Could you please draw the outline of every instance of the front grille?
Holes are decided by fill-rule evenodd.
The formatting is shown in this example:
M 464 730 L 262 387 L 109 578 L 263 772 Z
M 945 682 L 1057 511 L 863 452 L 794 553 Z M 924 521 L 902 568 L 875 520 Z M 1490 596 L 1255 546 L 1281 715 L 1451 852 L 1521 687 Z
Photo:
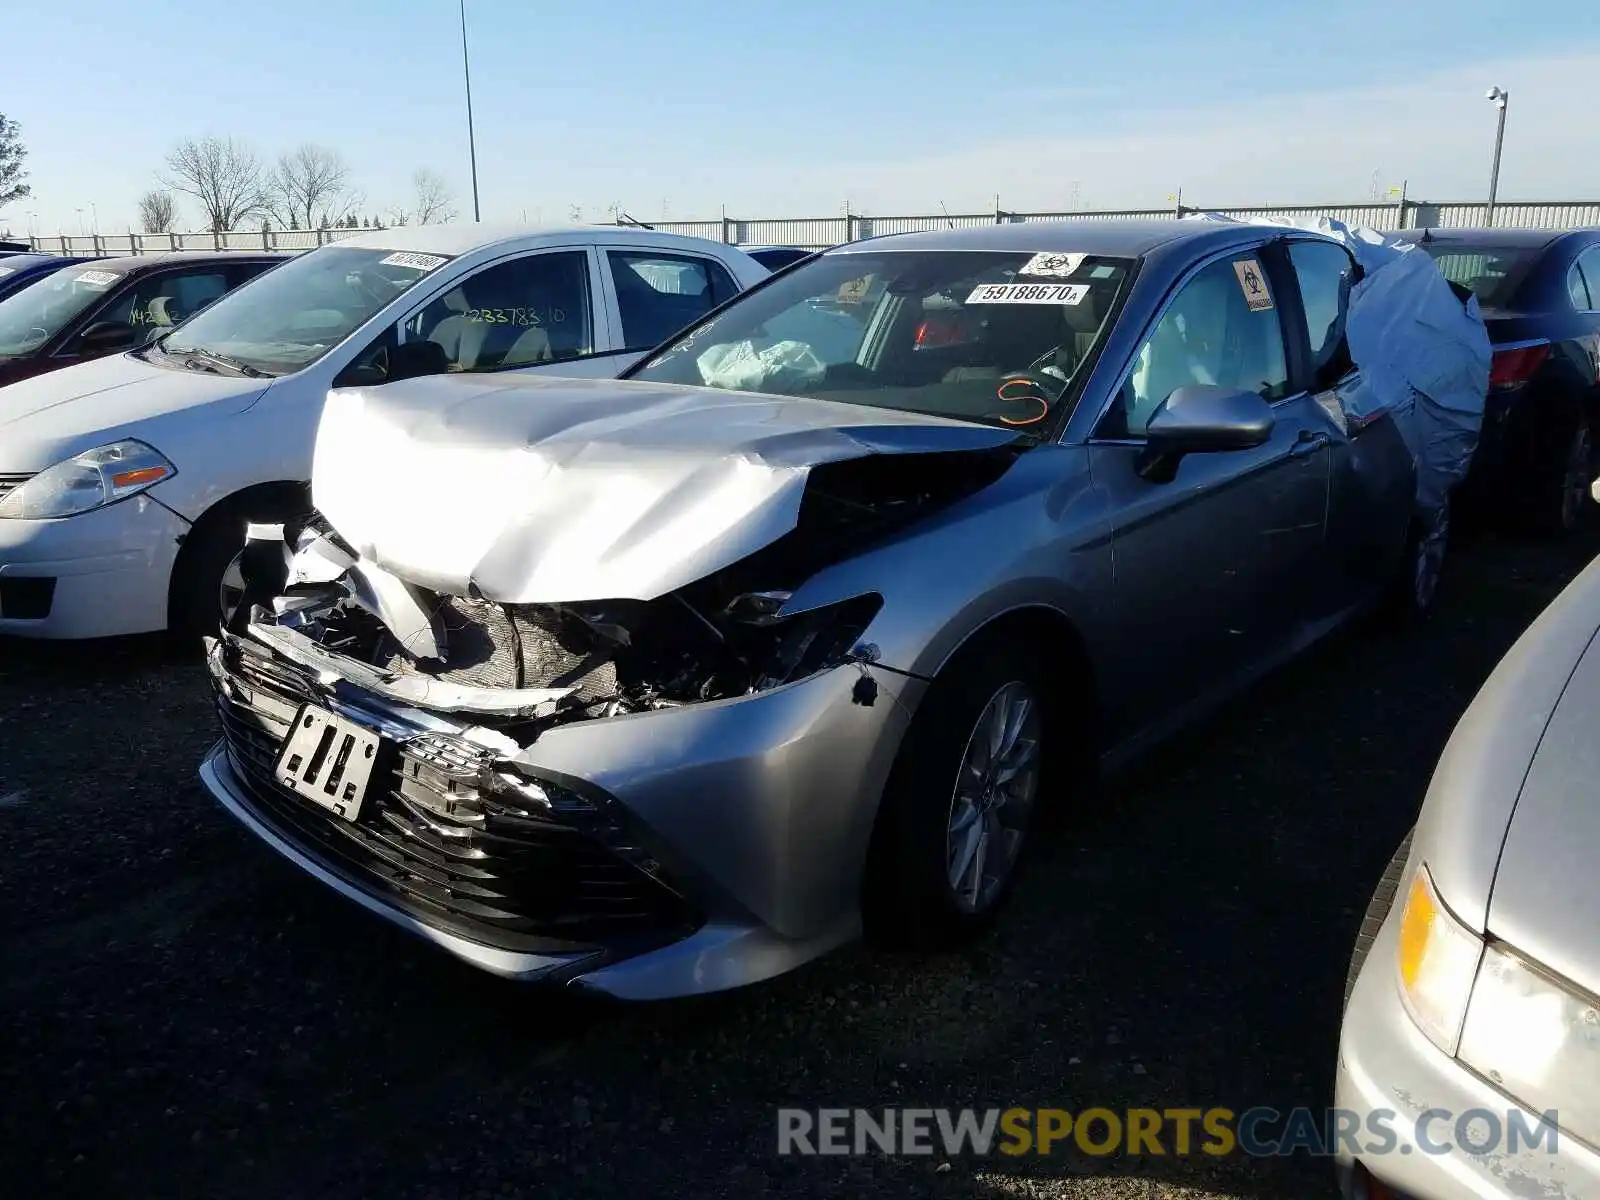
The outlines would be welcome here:
M 4 500 L 7 495 L 29 480 L 33 476 L 26 474 L 0 474 L 0 500 Z
M 222 647 L 225 684 L 218 686 L 217 703 L 228 751 L 255 815 L 325 865 L 427 922 L 488 945 L 535 953 L 565 953 L 602 948 L 627 952 L 675 940 L 697 928 L 698 918 L 622 826 L 623 816 L 592 804 L 536 806 L 514 794 L 483 790 L 476 746 L 431 734 L 390 746 L 390 762 L 378 766 L 358 821 L 347 822 L 277 784 L 272 776 L 278 751 L 301 703 L 315 698 L 301 673 L 249 642 Z

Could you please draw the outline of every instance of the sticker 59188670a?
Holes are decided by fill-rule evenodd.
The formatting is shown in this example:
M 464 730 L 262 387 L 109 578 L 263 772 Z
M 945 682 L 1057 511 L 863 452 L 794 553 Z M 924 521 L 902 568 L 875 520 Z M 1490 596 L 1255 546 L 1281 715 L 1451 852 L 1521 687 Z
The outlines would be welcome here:
M 966 304 L 1038 304 L 1075 305 L 1080 304 L 1090 290 L 1087 285 L 1047 284 L 984 284 L 976 286 L 966 299 Z
M 1273 308 L 1273 301 L 1260 263 L 1254 257 L 1234 261 L 1232 265 L 1238 279 L 1241 290 L 1251 311 L 1269 310 Z

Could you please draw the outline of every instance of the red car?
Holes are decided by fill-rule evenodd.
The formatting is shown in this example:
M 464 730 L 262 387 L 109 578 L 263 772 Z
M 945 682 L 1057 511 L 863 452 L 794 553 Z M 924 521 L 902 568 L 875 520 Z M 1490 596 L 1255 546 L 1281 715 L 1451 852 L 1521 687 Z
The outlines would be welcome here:
M 277 253 L 212 251 L 126 257 L 66 265 L 0 301 L 0 385 L 107 355 L 133 350 L 162 335 L 195 312 L 292 255 Z

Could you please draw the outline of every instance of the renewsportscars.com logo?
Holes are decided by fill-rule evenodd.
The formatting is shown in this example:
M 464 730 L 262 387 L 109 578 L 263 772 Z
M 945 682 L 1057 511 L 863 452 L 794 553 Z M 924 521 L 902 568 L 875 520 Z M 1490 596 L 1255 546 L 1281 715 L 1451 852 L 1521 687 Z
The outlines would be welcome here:
M 779 1155 L 975 1155 L 1045 1155 L 1074 1151 L 1093 1156 L 1120 1154 L 1133 1156 L 1244 1155 L 1253 1157 L 1412 1154 L 1516 1154 L 1527 1150 L 1556 1154 L 1558 1115 L 1553 1110 L 1537 1116 L 1521 1111 L 1427 1109 L 1413 1117 L 1378 1108 L 1363 1116 L 1353 1110 L 1296 1108 L 1286 1112 L 1261 1106 L 1240 1112 L 1222 1107 L 1111 1110 L 1100 1106 L 1081 1110 L 1015 1107 L 1006 1109 L 780 1109 L 776 1112 Z

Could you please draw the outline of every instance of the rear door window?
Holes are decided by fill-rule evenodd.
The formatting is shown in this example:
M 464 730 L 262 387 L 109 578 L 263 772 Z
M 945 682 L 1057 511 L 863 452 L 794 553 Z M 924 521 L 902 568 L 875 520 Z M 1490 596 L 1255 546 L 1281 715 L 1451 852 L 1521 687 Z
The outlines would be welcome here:
M 1346 250 L 1333 242 L 1297 241 L 1289 244 L 1289 256 L 1299 287 L 1307 329 L 1313 387 L 1320 390 L 1337 383 L 1353 366 L 1348 353 L 1345 330 L 1349 296 L 1354 279 L 1354 261 Z
M 1587 250 L 1579 257 L 1572 270 L 1578 278 L 1582 291 L 1581 300 L 1578 292 L 1571 292 L 1575 307 L 1582 311 L 1593 311 L 1600 310 L 1600 245 Z M 1569 292 L 1572 287 L 1569 281 Z
M 657 346 L 737 292 L 737 286 L 720 263 L 702 257 L 666 255 L 648 252 L 609 250 L 606 255 L 621 318 L 623 346 L 628 349 L 648 349 Z

